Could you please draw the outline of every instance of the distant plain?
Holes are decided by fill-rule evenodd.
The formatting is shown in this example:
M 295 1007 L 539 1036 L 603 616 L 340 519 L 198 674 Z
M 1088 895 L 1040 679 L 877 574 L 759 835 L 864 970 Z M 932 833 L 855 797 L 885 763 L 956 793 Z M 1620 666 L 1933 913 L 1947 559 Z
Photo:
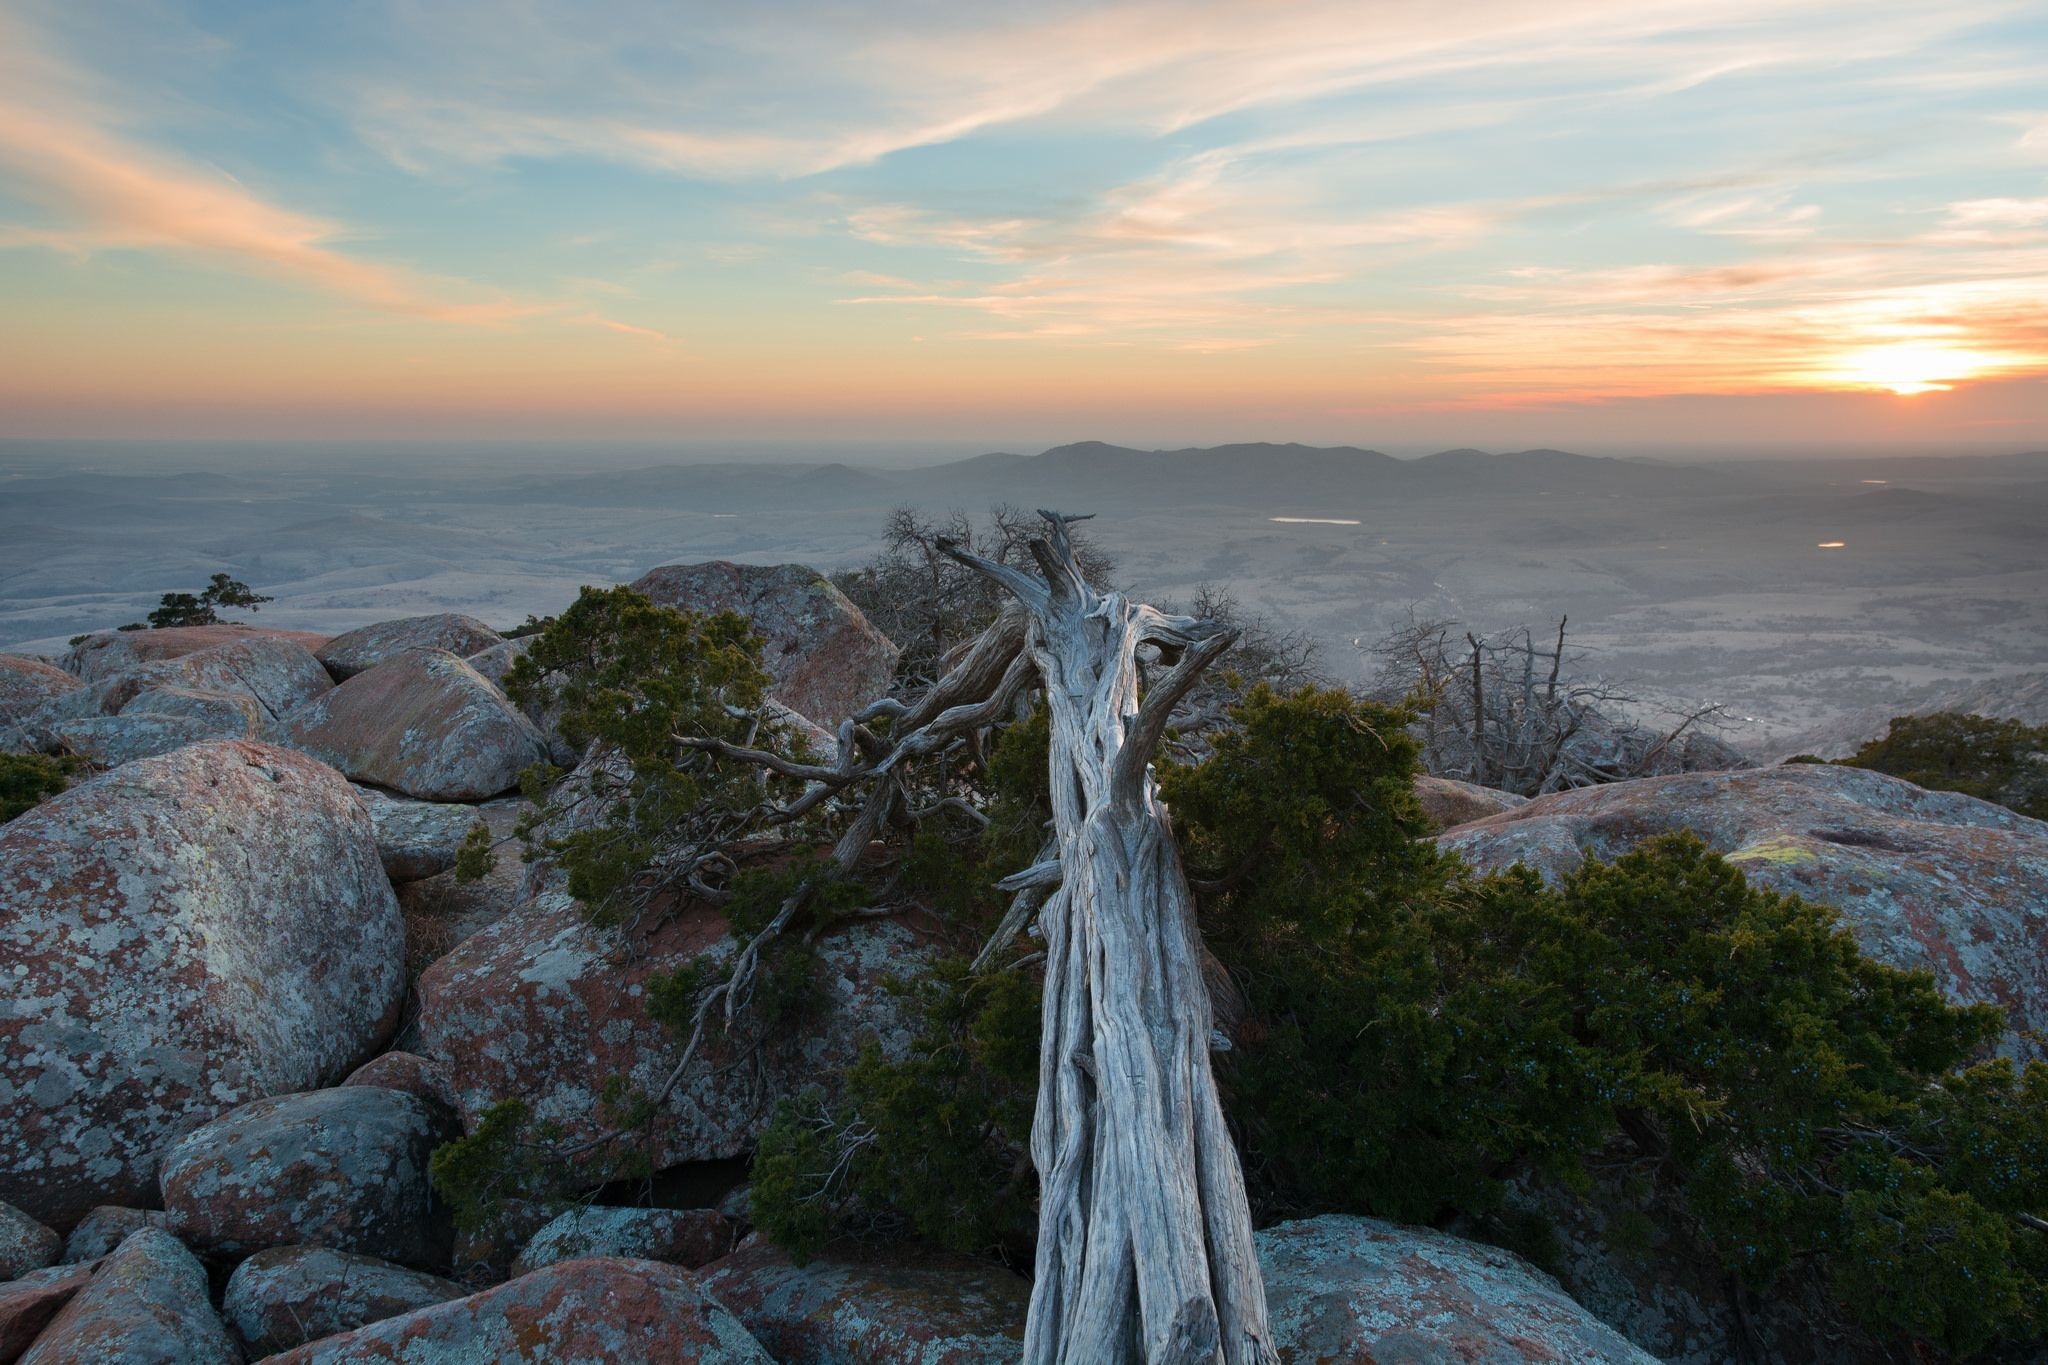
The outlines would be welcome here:
M 1367 665 L 1358 650 L 1412 610 L 1491 632 L 1523 623 L 1550 632 L 1564 613 L 1590 667 L 1628 684 L 1652 707 L 1721 702 L 1735 720 L 1726 737 L 1766 754 L 1840 714 L 1906 701 L 1938 685 L 1990 681 L 2048 668 L 2048 454 L 1665 463 L 1536 451 L 1497 455 L 1463 451 L 1401 462 L 1366 450 L 1261 445 L 1147 453 L 1093 443 L 894 470 L 870 450 L 857 466 L 831 457 L 678 462 L 654 448 L 136 445 L 0 442 L 0 648 L 54 654 L 71 635 L 140 619 L 163 591 L 194 589 L 223 569 L 275 598 L 255 621 L 331 632 L 399 615 L 462 610 L 501 627 L 561 609 L 581 585 L 628 581 L 655 564 L 717 559 L 844 568 L 873 555 L 890 507 L 982 513 L 993 503 L 1088 512 L 1126 587 L 1149 598 L 1186 602 L 1203 582 L 1227 585 L 1243 606 L 1315 636 L 1334 680 L 1356 681 Z

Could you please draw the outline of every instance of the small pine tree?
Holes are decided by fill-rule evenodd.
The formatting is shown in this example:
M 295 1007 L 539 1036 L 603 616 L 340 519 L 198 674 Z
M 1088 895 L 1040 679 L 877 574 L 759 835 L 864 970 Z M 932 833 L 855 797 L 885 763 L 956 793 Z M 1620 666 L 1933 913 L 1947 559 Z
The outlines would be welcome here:
M 151 629 L 219 624 L 218 608 L 245 608 L 253 612 L 274 599 L 254 592 L 248 585 L 232 578 L 227 573 L 214 573 L 207 587 L 197 594 L 179 592 L 167 593 L 161 597 L 159 607 L 149 615 L 147 625 Z M 125 630 L 141 629 L 140 624 L 121 627 Z

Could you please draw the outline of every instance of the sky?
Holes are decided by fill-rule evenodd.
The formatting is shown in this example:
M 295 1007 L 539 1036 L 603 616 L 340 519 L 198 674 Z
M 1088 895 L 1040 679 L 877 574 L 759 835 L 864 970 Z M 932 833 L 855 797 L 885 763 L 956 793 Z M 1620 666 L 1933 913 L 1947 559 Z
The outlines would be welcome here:
M 2038 0 L 1830 4 L 1686 0 L 1373 0 L 995 5 L 374 0 L 340 4 L 0 0 L 0 437 L 533 438 L 1211 442 L 1257 439 L 1461 445 L 1857 444 L 2020 449 L 2048 445 L 2048 21 Z

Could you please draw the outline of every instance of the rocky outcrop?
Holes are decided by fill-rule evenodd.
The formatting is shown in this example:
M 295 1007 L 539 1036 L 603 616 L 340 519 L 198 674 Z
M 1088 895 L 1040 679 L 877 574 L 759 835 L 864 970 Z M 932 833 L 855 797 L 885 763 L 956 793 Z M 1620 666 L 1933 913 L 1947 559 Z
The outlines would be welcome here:
M 1930 792 L 1886 775 L 1852 768 L 1801 764 L 1747 771 L 1651 778 L 1561 793 L 1440 835 L 1437 843 L 1485 870 L 1522 861 L 1552 881 L 1567 875 L 1588 856 L 1610 860 L 1662 832 L 1691 830 L 1759 885 L 1835 908 L 1867 954 L 1897 967 L 1932 969 L 1944 993 L 1958 1002 L 1990 1001 L 2006 1008 L 2013 1031 L 2011 1050 L 2021 1057 L 2041 1056 L 2038 1038 L 2048 1027 L 2048 958 L 2039 948 L 2048 930 L 2048 824 L 1954 792 Z
M 252 1357 L 285 1351 L 305 1343 L 465 1296 L 471 1291 L 457 1282 L 374 1258 L 315 1246 L 288 1246 L 257 1252 L 239 1265 L 228 1282 L 221 1305 L 226 1324 Z
M 429 1157 L 439 1143 L 452 1135 L 439 1108 L 409 1092 L 354 1085 L 253 1101 L 203 1125 L 177 1143 L 162 1159 L 161 1191 L 170 1229 L 196 1249 L 233 1256 L 298 1242 L 413 1264 L 429 1263 L 437 1251 L 430 1223 Z
M 561 1263 L 473 1296 L 425 1308 L 310 1344 L 273 1358 L 272 1365 L 317 1365 L 385 1361 L 424 1365 L 430 1362 L 576 1362 L 580 1365 L 638 1365 L 653 1361 L 691 1362 L 695 1365 L 771 1365 L 771 1359 L 728 1311 L 696 1288 L 687 1272 L 653 1262 L 617 1259 L 588 1259 Z
M 1413 781 L 1413 790 L 1434 833 L 1525 805 L 1529 798 L 1508 792 L 1454 779 L 1418 774 Z
M 211 737 L 228 738 L 258 737 L 265 731 L 269 719 L 260 702 L 254 695 L 182 686 L 162 686 L 140 693 L 123 708 L 120 718 L 127 719 L 148 716 L 179 717 L 199 721 L 212 732 Z
M 734 1229 L 730 1221 L 716 1210 L 578 1206 L 561 1213 L 538 1231 L 526 1245 L 514 1263 L 513 1275 L 521 1275 L 559 1262 L 595 1256 L 642 1259 L 695 1268 L 727 1255 L 732 1249 Z
M 46 662 L 21 655 L 0 653 L 0 728 L 18 726 L 53 700 L 84 689 L 82 681 L 71 673 Z
M 63 1240 L 58 1234 L 9 1204 L 0 1203 L 0 1281 L 9 1281 L 56 1263 L 63 1249 Z
M 843 594 L 819 573 L 803 565 L 751 566 L 715 561 L 701 564 L 664 566 L 650 571 L 630 586 L 656 603 L 697 612 L 733 611 L 748 617 L 764 640 L 763 662 L 772 679 L 769 695 L 829 730 L 890 689 L 899 650 Z
M 1546 1275 L 1510 1252 L 1427 1229 L 1402 1227 L 1373 1219 L 1330 1215 L 1276 1225 L 1256 1234 L 1276 1347 L 1283 1362 L 1364 1361 L 1455 1361 L 1575 1365 L 1655 1365 L 1655 1360 L 1576 1304 Z
M 147 1228 L 130 1236 L 114 1251 L 49 1324 L 21 1360 L 21 1365 L 68 1365 L 72 1362 L 105 1361 L 135 1365 L 238 1365 L 242 1356 L 211 1306 L 206 1269 L 174 1236 Z
M 2048 671 L 2034 671 L 1986 681 L 1937 684 L 1901 697 L 1898 701 L 1865 708 L 1832 719 L 1815 727 L 1759 745 L 1774 759 L 1797 754 L 1813 754 L 1828 758 L 1846 758 L 1866 743 L 1886 735 L 1894 718 L 1949 712 L 2020 721 L 2030 725 L 2048 725 Z
M 342 1082 L 343 1086 L 368 1086 L 407 1092 L 454 1113 L 453 1081 L 445 1064 L 409 1052 L 393 1051 L 379 1055 L 352 1073 Z
M 484 649 L 467 655 L 465 661 L 483 677 L 502 688 L 505 678 L 515 663 L 531 649 L 535 637 L 529 635 L 511 639 L 502 639 Z
M 833 1365 L 851 1360 L 886 1365 L 983 1365 L 1020 1360 L 1030 1287 L 1027 1281 L 991 1262 L 894 1245 L 879 1253 L 852 1243 L 836 1244 L 800 1267 L 764 1238 L 755 1235 L 729 1257 L 706 1268 L 699 1279 L 707 1292 L 731 1309 L 777 1361 L 790 1365 Z
M 501 637 L 485 623 L 465 615 L 449 613 L 398 619 L 374 624 L 334 637 L 314 652 L 336 682 L 344 681 L 412 650 L 445 651 L 464 658 L 504 643 Z
M 131 716 L 100 715 L 58 721 L 47 728 L 47 746 L 58 752 L 73 754 L 99 768 L 109 769 L 208 740 L 252 737 L 247 730 L 233 729 L 224 732 L 200 719 L 184 716 L 143 715 Z
M 327 694 L 285 718 L 279 732 L 290 743 L 334 765 L 351 778 L 429 801 L 477 801 L 514 788 L 523 769 L 550 756 L 544 736 L 506 698 L 458 657 L 445 651 L 412 650 L 353 676 Z
M 94 1261 L 114 1250 L 128 1235 L 145 1227 L 164 1227 L 167 1217 L 159 1210 L 148 1210 L 118 1205 L 104 1205 L 92 1209 L 72 1230 L 64 1243 L 63 1260 L 72 1263 Z
M 183 687 L 199 691 L 246 696 L 256 701 L 266 731 L 288 713 L 330 691 L 333 684 L 312 653 L 299 641 L 271 636 L 233 640 L 166 661 L 141 665 L 95 683 L 94 691 L 104 711 L 126 713 L 141 694 L 161 687 Z
M 210 625 L 92 633 L 73 646 L 62 662 L 64 668 L 88 682 L 94 682 L 148 663 L 174 659 L 224 645 L 268 639 L 289 641 L 310 652 L 327 643 L 327 635 L 238 624 Z
M 356 791 L 370 816 L 383 868 L 394 883 L 422 880 L 452 868 L 464 839 L 480 818 L 472 806 L 395 798 L 374 788 L 358 787 Z
M 11 1365 L 32 1345 L 55 1316 L 92 1278 L 97 1266 L 68 1264 L 30 1272 L 20 1278 L 0 1282 L 0 1363 Z
M 608 1133 L 600 1097 L 609 1078 L 620 1077 L 650 1095 L 660 1089 L 677 1058 L 677 1040 L 646 1016 L 643 996 L 650 975 L 726 960 L 736 949 L 722 917 L 700 906 L 678 912 L 629 947 L 619 931 L 591 925 L 574 901 L 552 893 L 469 938 L 426 971 L 418 986 L 417 1049 L 450 1064 L 462 1110 L 470 1118 L 503 1099 L 522 1100 L 536 1121 L 558 1125 L 563 1140 L 574 1142 Z M 908 1045 L 913 1027 L 904 1003 L 884 988 L 886 978 L 914 974 L 932 955 L 909 930 L 891 920 L 856 922 L 819 939 L 814 974 L 816 1007 L 793 1037 L 769 1041 L 750 1064 L 736 1067 L 725 1044 L 714 1045 L 673 1091 L 652 1131 L 648 1152 L 657 1169 L 684 1162 L 736 1156 L 750 1148 L 774 1100 L 814 1081 L 831 1086 L 869 1039 L 898 1054 Z
M 62 1230 L 98 1203 L 148 1203 L 160 1150 L 187 1129 L 248 1099 L 329 1083 L 363 1061 L 395 1027 L 403 994 L 402 933 L 397 904 L 379 861 L 368 816 L 340 775 L 301 754 L 253 742 L 212 742 L 141 760 L 81 784 L 0 828 L 0 1020 L 0 1196 Z

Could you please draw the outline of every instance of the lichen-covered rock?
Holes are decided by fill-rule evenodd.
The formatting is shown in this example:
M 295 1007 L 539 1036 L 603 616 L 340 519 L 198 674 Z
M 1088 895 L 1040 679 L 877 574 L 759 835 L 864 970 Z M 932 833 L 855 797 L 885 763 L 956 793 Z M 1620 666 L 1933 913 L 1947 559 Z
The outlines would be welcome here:
M 0 1281 L 9 1281 L 56 1263 L 63 1248 L 63 1238 L 11 1204 L 0 1202 Z
M 186 716 L 148 715 L 129 716 L 99 715 L 58 721 L 47 729 L 57 750 L 76 755 L 99 768 L 110 769 L 208 740 L 246 738 L 249 732 L 235 729 L 224 733 L 202 719 Z
M 597 1256 L 652 1260 L 694 1269 L 726 1255 L 732 1250 L 734 1228 L 729 1220 L 715 1210 L 578 1206 L 561 1213 L 532 1236 L 512 1266 L 515 1277 L 561 1261 Z
M 290 743 L 334 765 L 351 778 L 429 801 L 476 801 L 495 796 L 516 786 L 524 768 L 549 758 L 548 744 L 533 723 L 461 659 L 447 651 L 411 650 L 356 675 L 282 720 L 279 733 Z
M 171 1230 L 195 1249 L 234 1255 L 300 1242 L 412 1264 L 430 1263 L 437 1249 L 431 1223 L 428 1163 L 434 1148 L 453 1134 L 446 1114 L 426 1099 L 404 1091 L 357 1085 L 255 1100 L 197 1128 L 164 1154 L 160 1190 Z
M 331 690 L 333 683 L 312 653 L 299 641 L 274 635 L 232 640 L 168 660 L 144 664 L 108 676 L 94 685 L 93 692 L 104 711 L 127 713 L 136 697 L 160 687 L 183 687 L 201 691 L 246 696 L 255 702 L 266 733 L 286 714 Z
M 394 883 L 421 880 L 453 867 L 464 838 L 479 821 L 478 812 L 470 805 L 413 800 L 393 797 L 376 789 L 358 786 L 357 792 L 370 816 L 385 871 Z
M 178 658 L 224 645 L 268 639 L 288 641 L 309 652 L 325 644 L 329 637 L 320 634 L 239 624 L 210 625 L 93 633 L 71 648 L 61 665 L 90 684 L 147 663 Z
M 782 1251 L 757 1234 L 728 1257 L 704 1269 L 699 1278 L 704 1290 L 732 1310 L 753 1336 L 783 1365 L 987 1365 L 1020 1360 L 1031 1286 L 1024 1279 L 991 1262 L 903 1246 L 877 1250 L 850 1243 L 836 1244 L 798 1268 Z
M 315 652 L 335 681 L 344 681 L 411 650 L 442 650 L 463 658 L 505 643 L 487 624 L 466 615 L 446 613 L 379 622 L 333 638 Z
M 1418 774 L 1413 781 L 1413 790 L 1434 833 L 1525 805 L 1529 798 L 1508 792 L 1454 779 Z
M 655 568 L 630 585 L 656 603 L 699 612 L 732 611 L 748 617 L 764 640 L 763 662 L 772 679 L 771 696 L 829 730 L 890 689 L 899 650 L 849 599 L 819 573 L 803 565 L 751 566 L 715 561 Z
M 771 1365 L 771 1358 L 725 1308 L 696 1288 L 687 1272 L 655 1262 L 596 1258 L 561 1263 L 467 1298 L 439 1304 L 305 1345 L 273 1358 L 272 1365 L 320 1365 L 385 1361 L 419 1365 L 465 1365 L 469 1362 L 575 1362 L 579 1365 L 635 1365 L 656 1361 L 690 1362 L 694 1365 Z
M 128 1235 L 145 1227 L 165 1227 L 166 1215 L 159 1210 L 149 1210 L 119 1205 L 103 1205 L 94 1208 L 72 1229 L 64 1244 L 63 1260 L 70 1263 L 95 1261 L 114 1250 Z
M 122 708 L 122 717 L 151 716 L 174 716 L 191 718 L 205 723 L 217 737 L 232 738 L 260 736 L 268 725 L 268 718 L 257 698 L 250 694 L 182 686 L 162 686 L 139 693 Z
M 452 1078 L 445 1063 L 404 1051 L 393 1051 L 379 1055 L 352 1073 L 342 1082 L 342 1086 L 368 1086 L 407 1092 L 444 1108 L 451 1114 L 455 1112 Z
M 97 1267 L 91 1265 L 67 1264 L 30 1272 L 21 1278 L 0 1282 L 0 1365 L 13 1365 L 71 1299 L 90 1282 Z
M 1373 1219 L 1328 1215 L 1269 1227 L 1256 1235 L 1276 1348 L 1283 1362 L 1372 1361 L 1456 1361 L 1482 1365 L 1655 1365 L 1655 1360 L 1568 1298 L 1552 1279 L 1510 1252 L 1427 1229 L 1402 1227 Z
M 52 700 L 83 689 L 84 683 L 71 673 L 41 660 L 17 654 L 0 653 L 0 727 L 16 727 Z
M 257 1252 L 239 1265 L 226 1285 L 221 1314 L 251 1356 L 266 1355 L 468 1295 L 470 1290 L 457 1282 L 375 1258 L 314 1246 L 285 1246 Z
M 1554 794 L 1438 836 L 1438 844 L 1486 870 L 1522 861 L 1552 881 L 1568 874 L 1589 855 L 1610 860 L 1660 833 L 1690 829 L 1756 884 L 1834 908 L 1868 954 L 1893 966 L 1931 969 L 1944 993 L 1957 1002 L 1995 1002 L 2008 1010 L 2012 1053 L 2028 1058 L 2042 1055 L 2038 1039 L 2048 1028 L 2048 956 L 2040 948 L 2048 931 L 2048 824 L 1957 793 L 1927 791 L 1894 777 L 1853 768 L 1802 764 L 1743 771 L 1650 778 Z
M 620 931 L 590 924 L 574 901 L 552 892 L 467 939 L 423 974 L 418 987 L 417 1050 L 450 1063 L 463 1112 L 469 1120 L 503 1099 L 521 1100 L 535 1120 L 558 1125 L 564 1139 L 572 1142 L 609 1132 L 600 1099 L 608 1079 L 617 1075 L 649 1095 L 660 1089 L 676 1059 L 678 1044 L 666 1029 L 645 1017 L 644 994 L 649 975 L 728 959 L 736 947 L 723 918 L 702 906 L 667 918 L 628 947 Z M 871 1040 L 900 1056 L 914 1031 L 908 1009 L 884 988 L 886 978 L 915 975 L 933 955 L 907 928 L 890 920 L 865 920 L 819 938 L 813 971 L 818 1009 L 803 1029 L 768 1041 L 749 1065 L 731 1067 L 723 1043 L 710 1047 L 675 1087 L 651 1131 L 649 1153 L 657 1167 L 738 1155 L 751 1147 L 775 1100 L 815 1081 L 830 1087 Z
M 301 754 L 255 743 L 222 740 L 138 761 L 79 785 L 0 828 L 0 1129 L 0 1196 L 61 1230 L 98 1203 L 149 1203 L 160 1149 L 194 1125 L 249 1099 L 329 1083 L 372 1055 L 397 1024 L 405 984 L 398 905 L 379 862 L 368 816 L 341 775 Z
M 505 677 L 517 660 L 530 651 L 536 637 L 531 635 L 499 640 L 486 648 L 467 655 L 466 660 L 480 675 L 502 688 Z
M 21 1365 L 70 1365 L 74 1362 L 119 1362 L 123 1365 L 238 1365 L 242 1357 L 211 1305 L 206 1270 L 174 1237 L 157 1229 L 143 1229 L 128 1237 L 78 1290 L 21 1359 Z

